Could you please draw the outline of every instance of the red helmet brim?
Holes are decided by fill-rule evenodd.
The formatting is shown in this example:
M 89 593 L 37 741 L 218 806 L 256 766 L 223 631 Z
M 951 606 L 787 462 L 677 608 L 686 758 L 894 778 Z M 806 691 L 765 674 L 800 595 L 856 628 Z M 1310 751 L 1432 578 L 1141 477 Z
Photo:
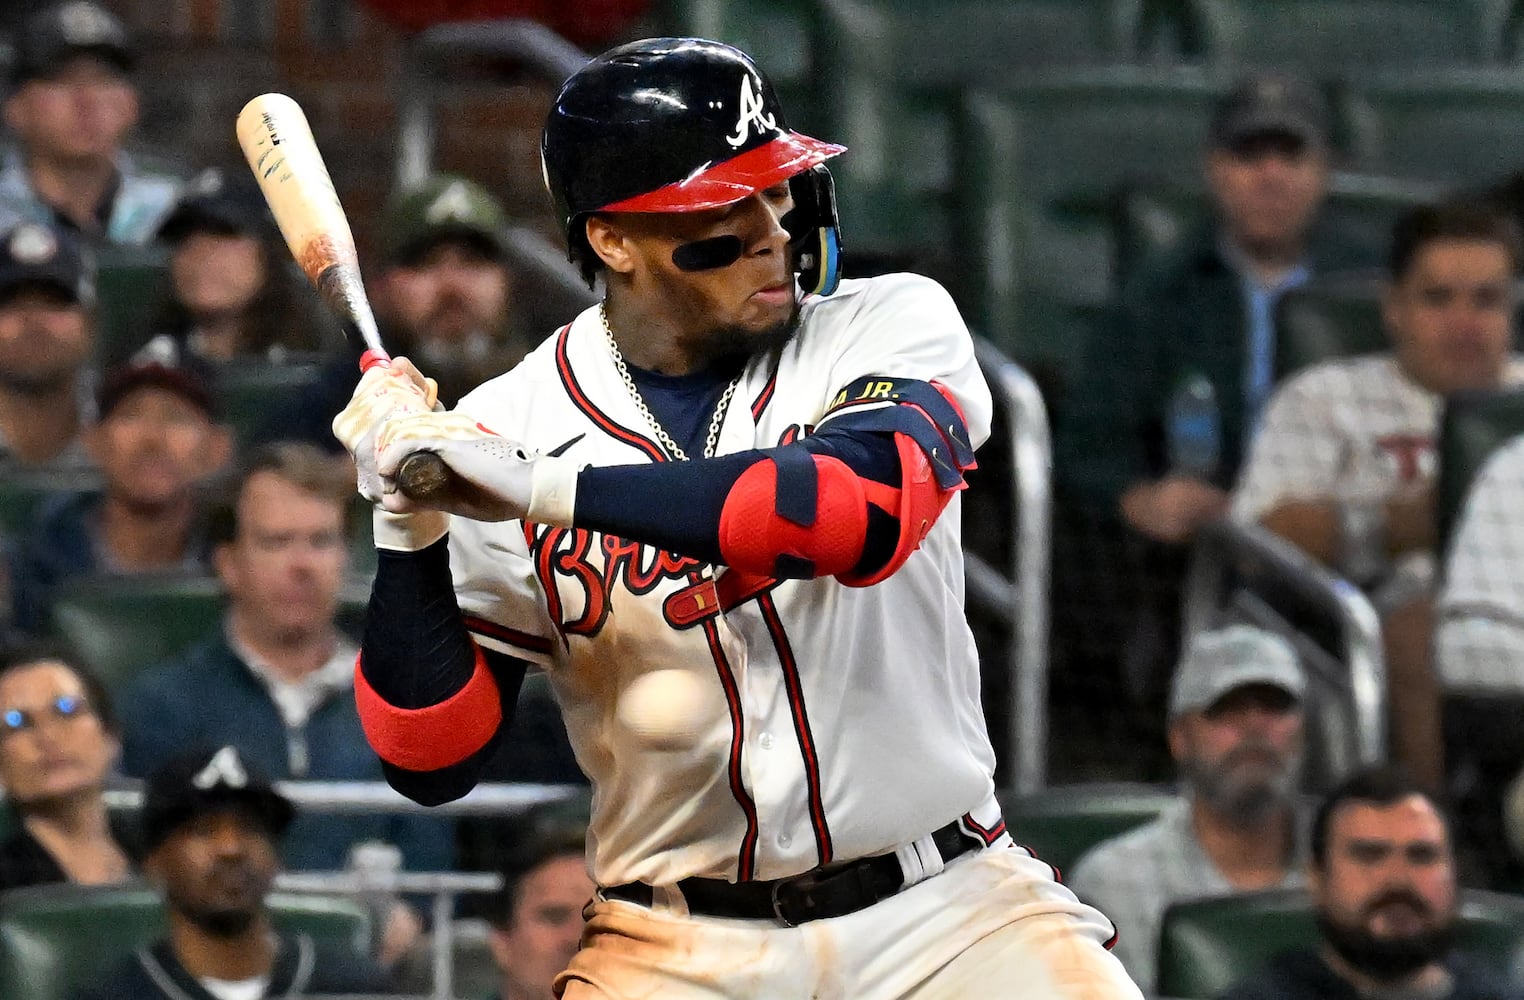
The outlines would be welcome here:
M 657 213 L 701 211 L 731 204 L 774 185 L 846 151 L 846 147 L 790 131 L 763 145 L 719 163 L 702 168 L 685 179 L 643 194 L 604 206 L 597 211 Z

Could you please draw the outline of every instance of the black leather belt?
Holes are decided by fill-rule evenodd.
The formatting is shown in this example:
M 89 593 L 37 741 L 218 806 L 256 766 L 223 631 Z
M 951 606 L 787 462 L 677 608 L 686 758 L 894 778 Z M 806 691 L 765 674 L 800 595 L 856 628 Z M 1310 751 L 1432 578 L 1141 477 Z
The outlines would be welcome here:
M 905 877 L 895 853 L 864 858 L 775 880 L 734 883 L 718 879 L 686 878 L 676 884 L 692 914 L 738 919 L 772 919 L 792 927 L 813 920 L 837 917 L 861 910 L 901 891 Z M 944 862 L 987 845 L 982 840 L 963 831 L 957 820 L 933 832 L 932 839 Z M 650 907 L 654 898 L 653 887 L 639 882 L 602 888 L 604 898 L 623 900 Z

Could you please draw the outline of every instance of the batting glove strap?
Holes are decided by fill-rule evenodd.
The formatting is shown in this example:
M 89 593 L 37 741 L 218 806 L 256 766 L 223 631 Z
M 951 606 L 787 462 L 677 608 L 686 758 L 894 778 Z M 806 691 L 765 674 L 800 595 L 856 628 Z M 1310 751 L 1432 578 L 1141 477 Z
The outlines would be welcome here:
M 531 493 L 526 516 L 528 520 L 542 524 L 570 528 L 573 522 L 579 466 L 575 461 L 562 457 L 542 456 L 534 459 L 531 474 Z
M 394 489 L 396 472 L 407 455 L 416 451 L 433 452 L 447 465 L 458 481 L 456 487 L 430 504 L 471 519 L 485 521 L 529 520 L 569 527 L 576 493 L 576 465 L 571 459 L 539 455 L 501 436 L 469 415 L 458 412 L 412 415 L 389 421 L 382 427 L 377 444 L 377 471 L 388 490 L 382 502 L 387 509 L 403 514 L 420 508 Z
M 442 511 L 424 510 L 407 514 L 397 514 L 376 506 L 373 510 L 373 533 L 375 548 L 384 550 L 402 552 L 415 552 L 426 548 L 446 535 L 450 524 L 450 515 Z

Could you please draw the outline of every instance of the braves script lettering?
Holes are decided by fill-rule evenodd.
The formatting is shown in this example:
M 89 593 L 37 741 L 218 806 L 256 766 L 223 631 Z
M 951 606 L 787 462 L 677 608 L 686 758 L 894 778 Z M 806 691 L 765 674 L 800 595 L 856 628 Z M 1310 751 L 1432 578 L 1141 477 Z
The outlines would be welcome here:
M 550 616 L 564 639 L 570 635 L 595 636 L 606 622 L 615 586 L 636 595 L 650 592 L 665 580 L 688 581 L 690 573 L 703 565 L 700 561 L 611 535 L 600 535 L 580 529 L 526 525 L 526 538 L 541 587 L 546 594 Z M 560 583 L 568 581 L 583 593 L 582 613 L 568 622 Z
M 774 116 L 766 113 L 759 89 L 750 74 L 743 74 L 741 81 L 739 100 L 739 114 L 735 133 L 726 137 L 728 144 L 737 149 L 747 141 L 749 129 L 755 127 L 759 135 L 777 128 Z

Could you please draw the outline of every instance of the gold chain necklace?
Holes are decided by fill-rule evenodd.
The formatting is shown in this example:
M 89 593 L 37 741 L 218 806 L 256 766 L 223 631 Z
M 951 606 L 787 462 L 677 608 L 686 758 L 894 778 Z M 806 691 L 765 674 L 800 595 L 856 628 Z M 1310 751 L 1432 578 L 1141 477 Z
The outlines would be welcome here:
M 678 461 L 688 461 L 688 456 L 663 428 L 647 405 L 636 385 L 611 330 L 605 301 L 600 304 L 600 319 L 612 359 L 627 391 L 665 451 Z M 732 398 L 740 380 L 739 375 L 731 380 L 718 401 L 709 426 L 703 457 L 707 459 L 714 456 L 721 427 Z

